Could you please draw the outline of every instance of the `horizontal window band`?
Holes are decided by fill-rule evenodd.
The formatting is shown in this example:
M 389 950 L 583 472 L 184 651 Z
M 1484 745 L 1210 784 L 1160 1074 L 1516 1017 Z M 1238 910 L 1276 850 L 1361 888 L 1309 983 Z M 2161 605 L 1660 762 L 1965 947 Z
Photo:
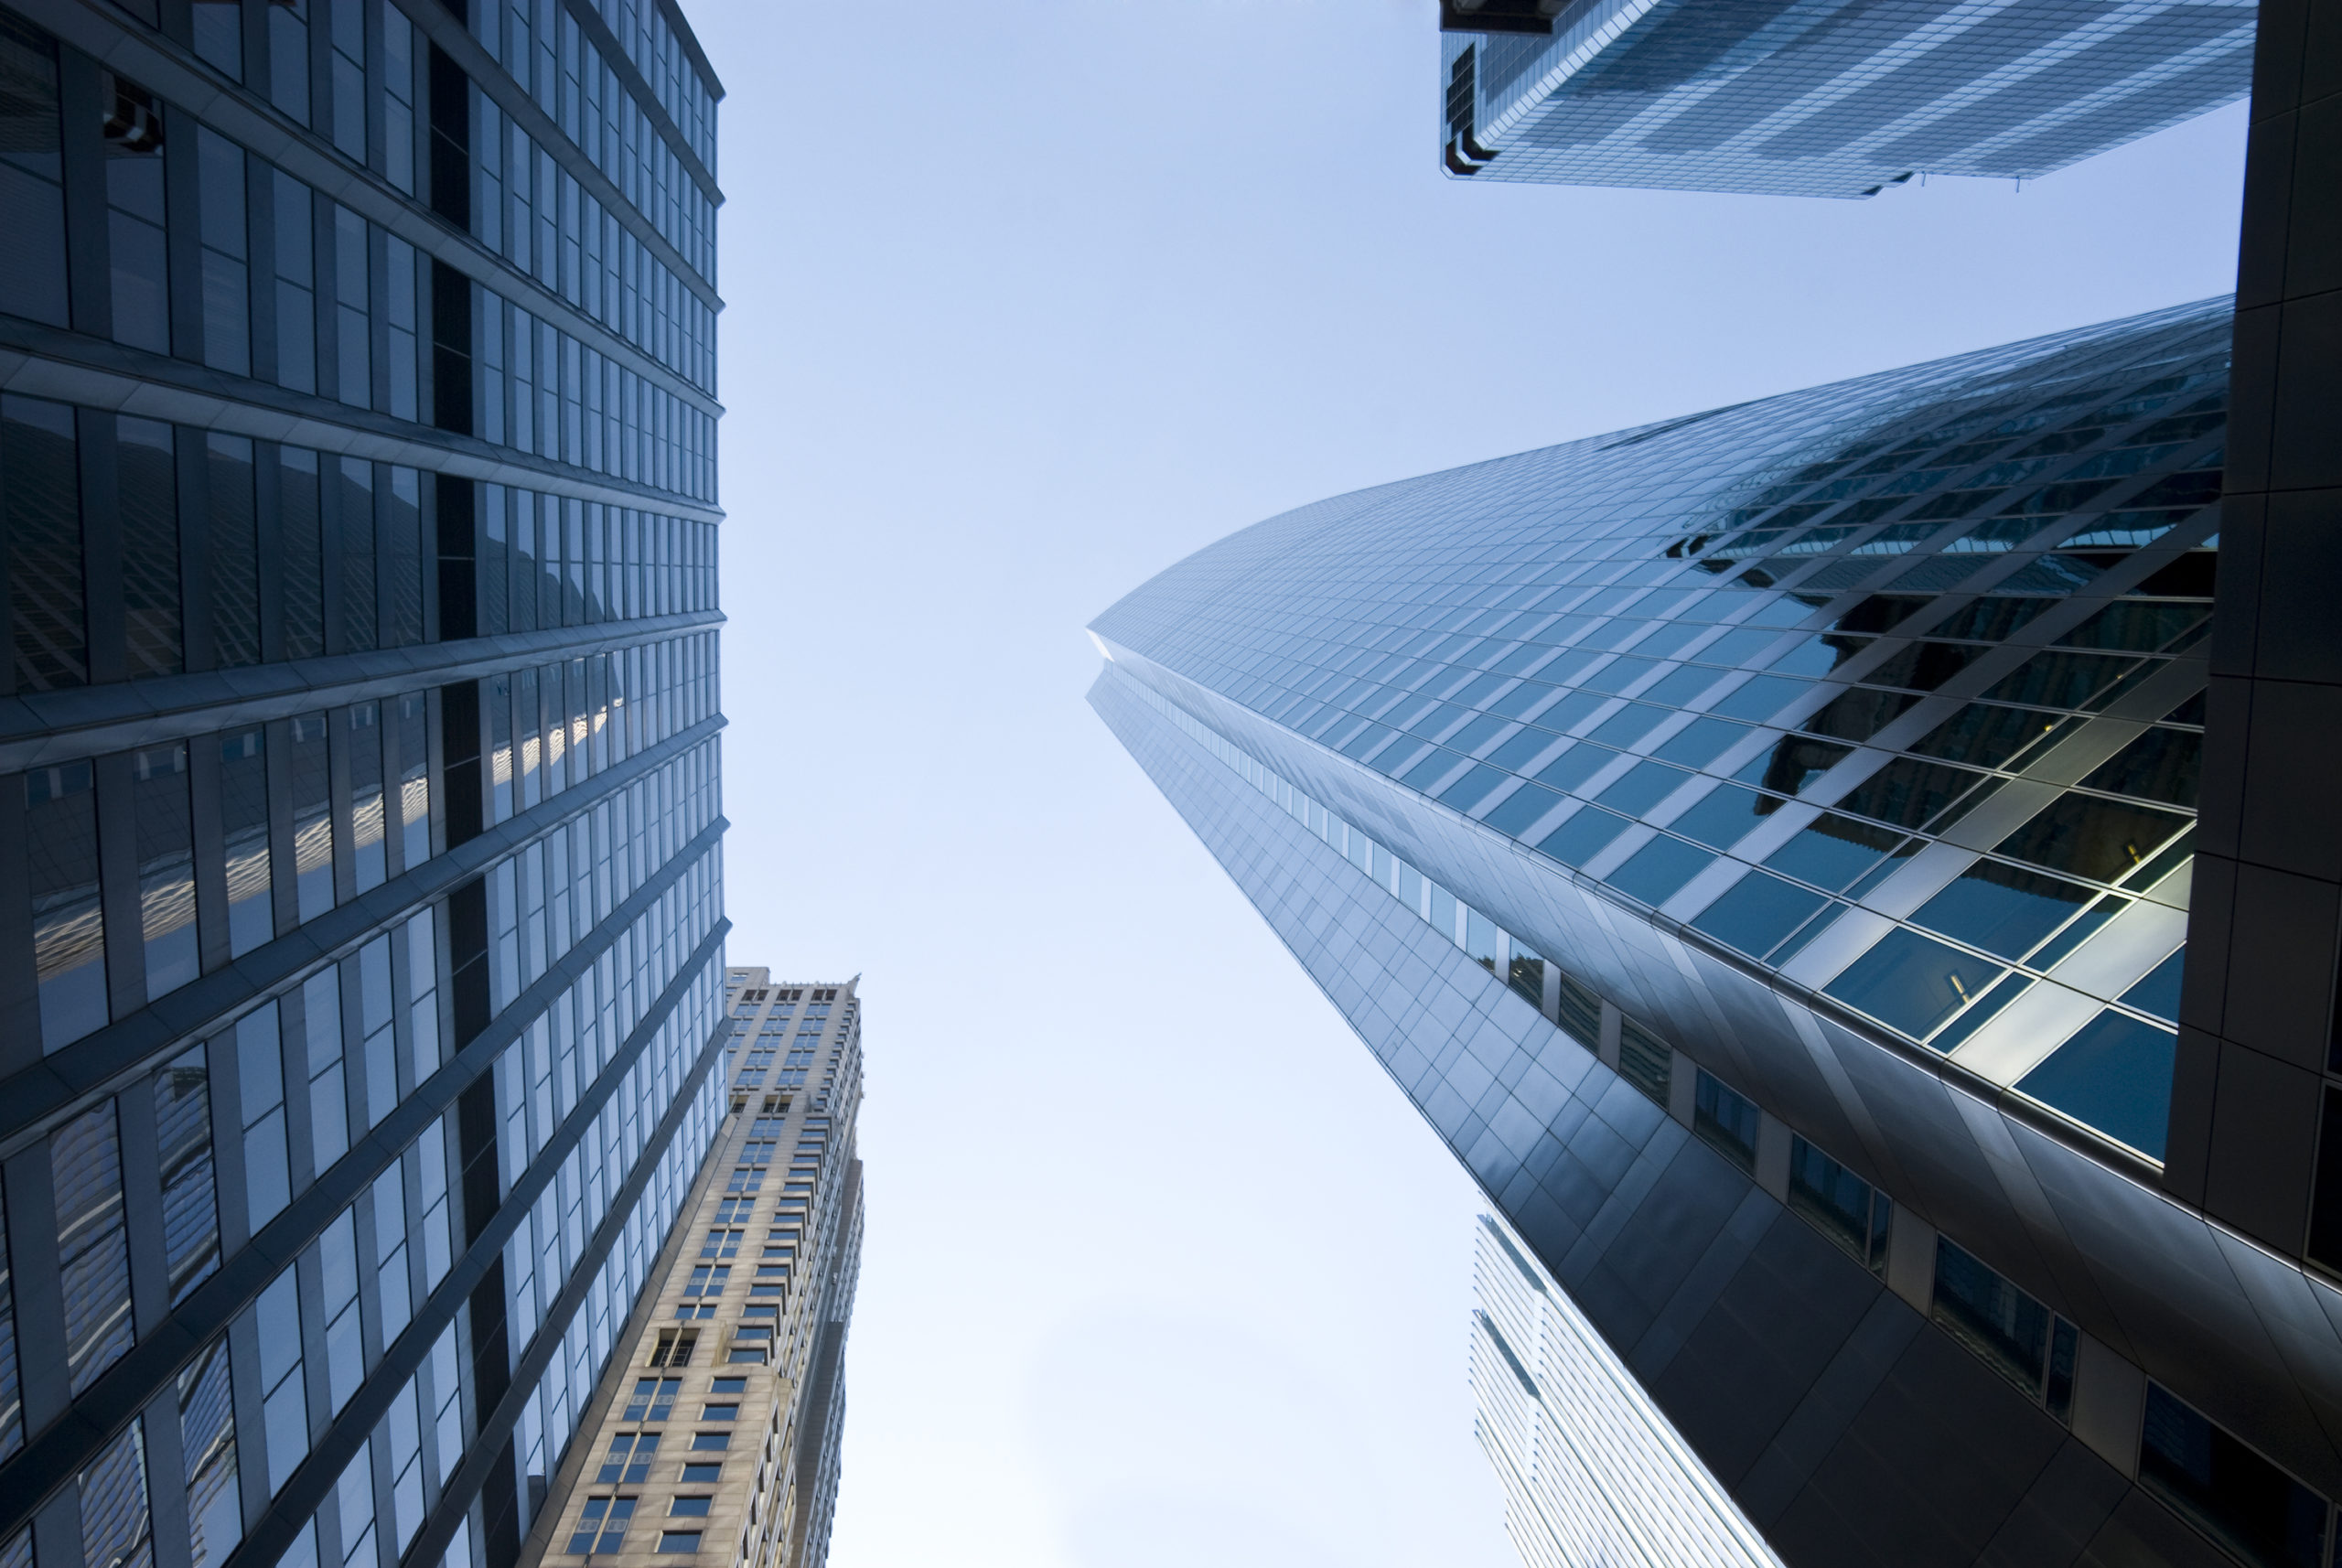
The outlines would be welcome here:
M 419 1086 L 126 1353 L 59 1417 L 0 1467 L 0 1540 L 34 1514 L 48 1495 L 74 1477 L 333 1220 L 441 1118 L 549 1006 L 692 868 L 718 851 L 726 822 L 716 820 L 498 1015 L 481 1034 Z M 537 1197 L 657 1034 L 699 970 L 719 958 L 728 923 L 721 918 L 502 1201 L 477 1240 L 467 1248 L 275 1500 L 280 1508 L 306 1474 L 322 1498 L 348 1459 L 320 1467 L 317 1457 L 354 1426 L 353 1453 L 478 1283 Z M 697 1072 L 720 1054 L 720 1034 L 712 1033 Z M 633 1173 L 639 1176 L 657 1163 L 647 1147 Z M 630 1211 L 632 1198 L 611 1207 L 612 1218 Z M 460 1182 L 450 1179 L 455 1208 L 461 1208 Z M 360 1425 L 355 1415 L 370 1403 L 377 1407 Z M 315 1510 L 316 1497 L 296 1516 Z
M 723 612 L 711 609 L 531 632 L 510 633 L 40 693 L 33 697 L 0 697 L 0 775 L 216 733 L 225 729 L 386 698 L 601 652 L 645 646 L 725 624 Z
M 426 204 L 396 190 L 373 170 L 358 168 L 333 150 L 324 136 L 297 128 L 250 90 L 222 90 L 209 70 L 157 42 L 156 36 L 78 6 L 44 10 L 40 23 L 62 41 L 133 78 L 171 105 L 184 110 L 328 196 L 350 208 L 423 251 L 479 280 L 521 278 L 470 235 L 431 214 Z M 548 149 L 588 188 L 617 198 L 603 204 L 711 308 L 721 310 L 722 299 L 637 208 L 564 136 Z M 475 85 L 510 76 L 453 21 L 457 46 L 447 52 L 472 64 L 466 70 Z M 406 15 L 418 31 L 438 42 L 429 5 Z M 527 287 L 584 323 L 589 317 L 530 279 Z M 616 344 L 624 342 L 593 321 L 592 331 Z M 622 351 L 655 364 L 629 343 Z
M 91 1095 L 112 1092 L 241 1012 L 326 961 L 343 957 L 510 854 L 714 737 L 726 722 L 717 714 L 492 828 L 220 968 L 152 1002 L 146 1007 L 0 1079 L 0 1157 L 11 1155 Z M 642 887 L 661 886 L 682 854 L 647 878 Z M 726 821 L 719 816 L 700 836 L 721 833 Z M 620 908 L 633 907 L 640 888 Z
M 0 315 L 0 391 L 313 449 L 324 454 L 404 465 L 429 472 L 705 522 L 721 522 L 722 509 L 694 499 L 373 411 L 15 317 Z M 721 407 L 698 412 L 720 420 Z

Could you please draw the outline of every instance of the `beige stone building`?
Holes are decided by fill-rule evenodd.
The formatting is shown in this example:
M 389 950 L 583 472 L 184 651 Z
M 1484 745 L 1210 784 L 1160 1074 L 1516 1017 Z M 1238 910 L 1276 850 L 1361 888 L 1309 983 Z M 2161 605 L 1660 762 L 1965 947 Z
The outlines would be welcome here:
M 553 1483 L 521 1556 L 522 1568 L 608 1563 L 617 1568 L 819 1568 L 825 1558 L 836 1494 L 844 1402 L 843 1361 L 862 1241 L 861 1166 L 854 1133 L 862 1089 L 857 982 L 776 984 L 761 967 L 726 971 L 728 1114 L 622 1340 Z

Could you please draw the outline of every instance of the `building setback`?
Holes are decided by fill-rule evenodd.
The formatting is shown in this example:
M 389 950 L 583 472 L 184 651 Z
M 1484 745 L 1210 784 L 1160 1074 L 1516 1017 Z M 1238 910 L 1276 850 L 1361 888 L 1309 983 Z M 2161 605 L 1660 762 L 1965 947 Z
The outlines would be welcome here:
M 2232 304 L 2225 298 L 1386 485 L 1295 510 L 1232 536 L 1160 575 L 1093 624 L 1108 660 L 1092 702 L 1775 1551 L 1789 1563 L 2147 1561 L 2315 1565 L 2333 1539 L 2342 1462 L 2326 1414 L 2342 1403 L 2341 1182 L 2312 1179 L 2334 971 L 2330 887 L 2319 903 L 2315 834 L 2220 896 L 2230 969 L 2268 976 L 2251 994 L 2230 986 L 2224 1040 L 2191 1023 L 2202 1006 L 2198 844 L 2237 841 L 2233 801 L 2205 789 L 2221 748 L 2218 660 L 2231 592 L 2220 569 L 2225 455 L 2267 421 L 2267 402 L 2229 408 Z M 2295 740 L 2260 736 L 2247 781 L 2282 796 Z M 2314 673 L 2303 648 L 2334 620 L 2260 636 Z M 2304 551 L 2300 580 L 2318 580 L 2307 522 L 2251 547 Z M 2298 705 L 2324 701 L 2298 673 L 2266 676 Z M 2261 874 L 2292 900 L 2248 900 Z
M 508 1568 L 721 1122 L 724 908 L 715 670 L 714 74 L 666 0 L 0 0 L 0 1563 L 10 1568 Z
M 1911 0 L 1443 0 L 1442 156 L 1449 174 L 1483 179 L 1863 198 L 1925 173 L 2033 178 L 2243 97 L 2250 87 L 2256 7 L 2251 0 L 2014 0 L 2002 5 Z
M 861 1037 L 855 983 L 776 985 L 762 967 L 726 971 L 731 1031 L 725 1062 L 729 1112 L 607 1373 L 523 1553 L 527 1563 L 608 1558 L 619 1568 L 682 1557 L 747 1568 L 819 1568 L 825 1559 L 835 1499 L 844 1402 L 843 1359 L 862 1244 L 861 1164 L 854 1138 L 861 1095 Z

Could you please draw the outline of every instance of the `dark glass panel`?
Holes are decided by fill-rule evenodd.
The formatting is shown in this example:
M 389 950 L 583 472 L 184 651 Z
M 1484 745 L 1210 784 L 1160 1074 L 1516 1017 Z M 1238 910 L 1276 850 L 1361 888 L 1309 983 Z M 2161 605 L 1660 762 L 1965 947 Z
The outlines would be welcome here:
M 422 693 L 407 693 L 397 699 L 400 813 L 403 864 L 409 869 L 419 865 L 430 855 L 428 767 L 427 762 L 427 695 Z
M 1834 623 L 1835 629 L 1842 633 L 1879 633 L 1893 629 L 1922 609 L 1937 602 L 1933 597 L 1899 595 L 1873 595 L 1861 601 Z M 1948 632 L 1944 635 L 1964 635 Z
M 1869 638 L 1853 638 L 1833 633 L 1810 638 L 1768 663 L 1767 670 L 1787 675 L 1818 677 L 1832 672 L 1870 645 Z
M 368 651 L 379 647 L 378 624 L 376 538 L 372 465 L 365 460 L 344 457 L 335 460 L 332 470 L 338 480 L 338 521 L 341 555 L 340 615 L 343 650 Z
M 1733 776 L 1738 782 L 1759 785 L 1783 794 L 1795 794 L 1853 752 L 1852 747 L 1834 742 L 1791 734 L 1737 769 Z
M 2057 870 L 2110 882 L 2144 863 L 2155 850 L 2190 824 L 2190 819 L 2175 813 L 2068 792 L 2014 832 L 1996 847 L 1996 853 Z
M 308 187 L 281 171 L 272 171 L 269 189 L 274 210 L 277 382 L 284 386 L 305 393 L 317 392 L 315 264 L 312 194 Z M 285 16 L 285 7 L 271 5 L 272 19 Z
M 1758 721 L 1769 718 L 1809 689 L 1810 682 L 1773 675 L 1756 675 L 1714 704 L 1711 711 L 1718 715 Z
M 1632 1020 L 1624 1019 L 1621 1026 L 1619 1074 L 1662 1108 L 1668 1106 L 1672 1057 L 1671 1047 Z
M 1920 699 L 1910 693 L 1877 691 L 1858 687 L 1839 695 L 1806 720 L 1800 727 L 1807 734 L 1856 743 L 1867 741 Z
M 1923 1037 L 1985 988 L 2002 971 L 1999 966 L 1909 929 L 1892 929 L 1823 989 L 1826 993 L 1916 1039 Z
M 289 725 L 294 851 L 298 918 L 306 922 L 334 908 L 333 866 L 334 832 L 327 715 L 321 713 L 295 717 Z
M 2203 740 L 2199 732 L 2156 728 L 2149 729 L 2081 780 L 2084 787 L 2159 801 L 2192 810 L 2197 804 Z
M 1997 643 L 2048 608 L 2064 601 L 2058 598 L 1985 596 L 1976 600 L 1955 612 L 1941 624 L 1929 628 L 1933 636 Z
M 2211 606 L 2208 603 L 2165 603 L 2117 602 L 2105 607 L 2073 630 L 2057 639 L 2060 645 L 2090 649 L 2152 651 L 2162 649 L 2208 618 Z
M 381 643 L 385 647 L 410 646 L 423 641 L 422 536 L 419 472 L 412 467 L 393 467 L 390 469 L 390 488 L 386 498 L 387 534 L 386 553 L 381 564 L 385 581 L 388 620 L 381 628 Z
M 54 1050 L 106 1025 L 109 1006 L 104 958 L 104 925 L 100 896 L 96 805 L 93 771 L 89 761 L 81 761 L 29 770 L 25 776 L 28 891 L 44 1050 Z
M 1788 1200 L 1790 1207 L 1868 1268 L 1878 1271 L 1884 1267 L 1887 1206 L 1871 1185 L 1798 1135 L 1792 1135 Z
M 1977 861 L 1911 916 L 1914 923 L 2010 959 L 2020 959 L 2095 896 L 2092 888 L 1989 860 Z
M 204 360 L 210 367 L 239 375 L 250 374 L 251 356 L 246 159 L 242 147 L 207 127 L 196 125 Z M 211 7 L 198 5 L 199 24 L 203 11 Z
M 1703 1140 L 1744 1171 L 1753 1174 L 1760 1118 L 1756 1105 L 1703 1069 L 1697 1069 L 1693 1130 Z
M 177 507 L 173 426 L 123 415 L 117 422 L 117 465 L 127 667 L 131 678 L 177 673 L 183 670 Z
M 1692 927 L 1753 958 L 1762 959 L 1828 902 L 1820 895 L 1759 871 L 1748 874 L 1691 921 Z
M 63 404 L 12 396 L 0 398 L 0 471 L 4 471 L 9 607 L 16 691 L 45 691 L 87 683 L 89 677 L 77 443 L 73 410 Z
M 283 585 L 284 658 L 312 658 L 324 653 L 323 554 L 318 461 L 317 453 L 290 446 L 279 448 L 279 551 Z
M 1939 1237 L 1931 1316 L 1939 1326 L 2033 1397 L 2040 1396 L 2046 1367 L 2050 1316 L 2047 1308 L 1947 1238 Z
M 8 215 L 0 230 L 0 310 L 62 328 L 70 323 L 56 48 L 49 36 L 9 13 L 0 10 L 0 209 Z
M 2115 656 L 2050 650 L 2036 654 L 1982 694 L 1994 701 L 2081 709 L 2135 668 L 2137 660 Z
M 1989 776 L 1907 757 L 1896 757 L 1838 800 L 1838 808 L 1913 830 L 1933 824 L 1934 831 L 1941 832 L 1982 799 L 1999 782 Z M 1961 801 L 1958 811 L 1946 818 L 1941 815 L 1954 801 Z M 1981 783 L 1986 788 L 1971 796 L 1969 792 Z
M 1974 644 L 1919 640 L 1895 652 L 1862 679 L 1871 684 L 1920 691 L 1934 691 L 1989 650 Z
M 253 481 L 253 447 L 250 438 L 210 432 L 205 435 L 206 499 L 214 656 L 220 668 L 258 664 L 262 656 L 259 592 L 259 558 Z
M 381 884 L 387 877 L 387 858 L 382 735 L 378 703 L 360 703 L 347 710 L 351 798 L 352 843 L 356 890 L 363 893 Z
M 147 91 L 122 77 L 108 75 L 103 87 L 109 107 L 102 125 L 113 334 L 116 341 L 158 353 L 170 352 L 170 326 L 164 159 L 164 115 L 161 102 Z
M 191 809 L 187 744 L 176 743 L 134 753 L 131 764 L 146 984 L 150 1000 L 197 978 L 199 964 L 197 933 Z
M 2254 1568 L 2323 1568 L 2326 1559 L 2328 1502 L 2151 1380 L 2147 1390 L 2139 1476 L 2141 1485 Z
M 222 776 L 221 793 L 231 952 L 238 957 L 268 941 L 274 935 L 272 877 L 268 835 L 268 791 L 264 730 L 256 727 L 221 736 Z
M 2017 1083 L 2018 1090 L 2158 1160 L 2164 1157 L 2175 1048 L 2175 1034 L 2110 1009 L 2100 1014 Z
M 1908 748 L 1916 753 L 1987 768 L 2002 768 L 2058 728 L 2058 715 L 2028 709 L 1971 703 Z

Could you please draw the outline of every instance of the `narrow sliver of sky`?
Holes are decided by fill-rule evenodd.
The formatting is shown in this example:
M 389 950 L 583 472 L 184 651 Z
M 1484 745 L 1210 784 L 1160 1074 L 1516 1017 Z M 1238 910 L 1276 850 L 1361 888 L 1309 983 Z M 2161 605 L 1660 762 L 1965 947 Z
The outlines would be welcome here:
M 800 979 L 865 976 L 868 1237 L 850 1351 L 836 1568 L 1512 1567 L 1497 1484 L 1475 1442 L 1465 1363 L 1476 1193 L 1461 1170 L 1081 700 L 1098 661 L 1080 627 L 1120 595 L 1198 546 L 1289 506 L 1415 473 L 2219 293 L 2231 286 L 2243 115 L 2232 108 L 2030 186 L 1942 178 L 1863 202 L 1471 184 L 1439 174 L 1437 38 L 1431 0 L 1013 0 L 811 5 L 801 0 L 684 0 L 728 92 L 721 114 L 725 687 L 730 959 Z

